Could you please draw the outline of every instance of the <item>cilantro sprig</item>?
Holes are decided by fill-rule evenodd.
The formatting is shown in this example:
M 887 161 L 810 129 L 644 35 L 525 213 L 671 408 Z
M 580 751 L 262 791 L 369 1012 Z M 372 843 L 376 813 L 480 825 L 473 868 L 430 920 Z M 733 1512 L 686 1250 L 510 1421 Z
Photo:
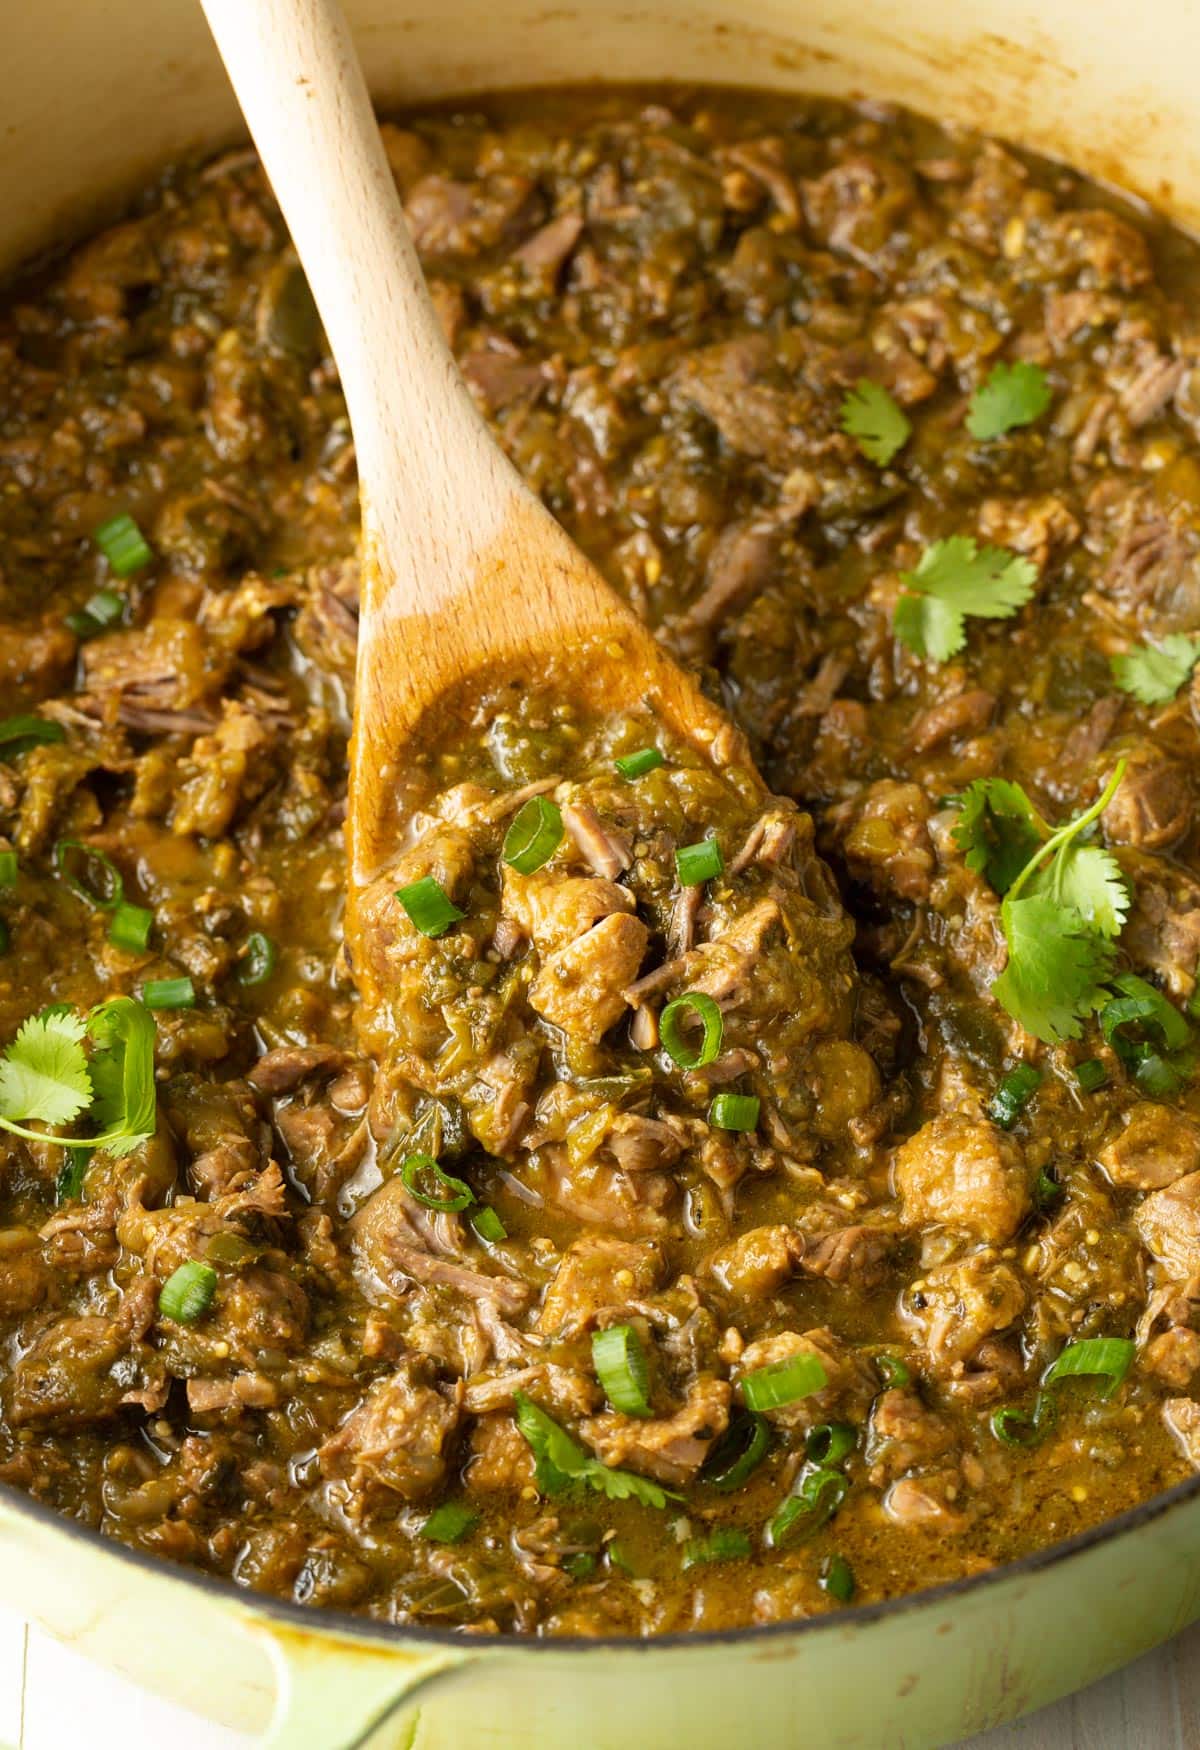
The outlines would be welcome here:
M 889 464 L 907 441 L 912 431 L 910 421 L 886 389 L 867 378 L 861 378 L 843 399 L 841 410 L 841 429 L 854 438 L 861 453 L 881 467 Z
M 1030 1033 L 1047 1043 L 1080 1037 L 1083 1020 L 1110 1000 L 1106 985 L 1114 972 L 1115 944 L 1128 912 L 1129 896 L 1119 864 L 1107 849 L 1085 841 L 1084 834 L 1106 809 L 1124 777 L 1126 762 L 1121 760 L 1095 803 L 1077 817 L 1054 829 L 1042 818 L 1019 785 L 1000 779 L 977 779 L 959 800 L 961 812 L 953 834 L 969 868 L 985 875 L 1002 899 L 1001 922 L 1008 948 L 1008 965 L 992 987 L 998 1002 Z
M 544 1494 L 558 1495 L 574 1483 L 583 1483 L 613 1500 L 633 1499 L 653 1508 L 665 1508 L 668 1499 L 681 1499 L 677 1494 L 648 1479 L 631 1472 L 609 1467 L 585 1452 L 558 1423 L 523 1393 L 514 1393 L 517 1426 L 535 1455 L 537 1482 Z
M 129 997 L 114 997 L 93 1008 L 86 1018 L 64 1005 L 55 1005 L 26 1020 L 0 1058 L 0 1128 L 34 1141 L 48 1140 L 43 1133 L 27 1127 L 34 1122 L 53 1127 L 71 1123 L 85 1114 L 95 1133 L 84 1137 L 56 1136 L 49 1139 L 66 1148 L 101 1149 L 113 1155 L 126 1155 L 155 1133 L 156 1113 L 154 1070 L 155 1023 L 143 1004 Z
M 1038 574 L 1034 563 L 1003 548 L 979 547 L 971 537 L 955 536 L 935 542 L 925 550 L 915 571 L 900 574 L 905 590 L 897 601 L 894 618 L 895 633 L 917 656 L 943 662 L 958 653 L 966 643 L 966 618 L 1004 619 L 1012 616 L 1031 599 Z
M 1200 656 L 1200 638 L 1181 634 L 1163 636 L 1157 645 L 1138 645 L 1110 659 L 1110 664 L 1117 686 L 1143 704 L 1154 705 L 1170 701 L 1190 679 Z
M 1021 360 L 1011 364 L 999 362 L 972 395 L 967 420 L 967 429 L 972 437 L 984 442 L 1036 421 L 1049 407 L 1052 396 L 1044 371 L 1036 364 Z

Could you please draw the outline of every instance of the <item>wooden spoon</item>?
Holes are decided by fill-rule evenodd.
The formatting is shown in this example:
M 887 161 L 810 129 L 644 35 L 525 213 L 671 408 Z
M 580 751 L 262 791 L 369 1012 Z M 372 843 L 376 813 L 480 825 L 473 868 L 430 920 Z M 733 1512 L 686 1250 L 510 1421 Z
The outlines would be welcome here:
M 411 801 L 404 778 L 417 749 L 425 750 L 498 679 L 554 693 L 602 714 L 648 706 L 665 725 L 720 764 L 750 765 L 741 737 L 677 667 L 568 538 L 495 445 L 450 354 L 422 277 L 357 57 L 338 0 L 201 0 L 307 275 L 339 368 L 355 438 L 362 504 L 364 570 L 350 767 L 348 933 L 355 946 L 355 898 L 396 854 Z

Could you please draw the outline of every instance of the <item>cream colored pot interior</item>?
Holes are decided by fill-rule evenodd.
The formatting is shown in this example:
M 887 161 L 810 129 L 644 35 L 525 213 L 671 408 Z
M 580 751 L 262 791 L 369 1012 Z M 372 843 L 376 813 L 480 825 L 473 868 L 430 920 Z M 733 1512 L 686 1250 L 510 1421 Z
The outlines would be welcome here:
M 710 80 L 892 98 L 1023 141 L 1063 157 L 1160 203 L 1185 221 L 1200 223 L 1200 7 L 1192 0 L 1157 0 L 1133 11 L 1114 0 L 929 0 L 919 9 L 898 0 L 654 0 L 636 6 L 617 0 L 347 0 L 372 88 L 382 103 L 399 103 L 472 90 L 572 80 Z M 239 120 L 197 4 L 186 0 L 0 0 L 0 263 L 9 265 L 58 236 L 78 229 L 163 158 L 235 137 Z

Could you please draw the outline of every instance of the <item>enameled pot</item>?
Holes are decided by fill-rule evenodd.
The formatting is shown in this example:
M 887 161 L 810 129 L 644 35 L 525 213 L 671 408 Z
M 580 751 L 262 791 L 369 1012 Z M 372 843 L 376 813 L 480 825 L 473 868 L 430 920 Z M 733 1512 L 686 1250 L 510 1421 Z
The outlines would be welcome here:
M 348 1750 L 357 1744 L 434 1750 L 728 1750 L 850 1746 L 922 1750 L 992 1726 L 1097 1678 L 1200 1616 L 1200 1478 L 1090 1533 L 1011 1567 L 907 1599 L 785 1626 L 640 1643 L 598 1640 L 538 1642 L 403 1630 L 263 1599 L 119 1548 L 0 1488 L 0 1598 L 73 1645 L 166 1696 L 287 1750 Z M 349 0 L 349 10 L 374 93 L 386 105 L 481 89 L 594 79 L 705 80 L 897 99 L 1046 150 L 1154 200 L 1183 223 L 1200 220 L 1200 9 L 1186 0 L 1153 0 L 1134 16 L 1116 0 L 930 0 L 917 12 L 896 0 Z M 0 270 L 56 239 L 97 223 L 166 158 L 234 140 L 240 124 L 222 71 L 193 0 L 0 0 Z

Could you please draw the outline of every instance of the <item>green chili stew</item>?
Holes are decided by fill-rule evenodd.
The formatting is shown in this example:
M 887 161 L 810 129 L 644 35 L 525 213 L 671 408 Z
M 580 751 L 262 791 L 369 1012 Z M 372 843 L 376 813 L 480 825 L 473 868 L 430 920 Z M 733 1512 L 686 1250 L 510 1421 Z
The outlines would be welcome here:
M 447 337 L 501 444 L 577 540 L 744 731 L 772 795 L 669 736 L 649 711 L 598 722 L 559 698 L 483 692 L 403 780 L 420 805 L 401 855 L 366 895 L 359 963 L 342 951 L 345 779 L 358 592 L 355 455 L 334 365 L 263 176 L 248 152 L 170 172 L 120 223 L 9 288 L 0 322 L 0 1478 L 125 1543 L 308 1604 L 472 1630 L 648 1634 L 799 1618 L 977 1572 L 1102 1521 L 1200 1465 L 1200 835 L 1200 378 L 1195 244 L 1065 170 L 897 111 L 704 90 L 524 95 L 388 124 L 385 143 Z

